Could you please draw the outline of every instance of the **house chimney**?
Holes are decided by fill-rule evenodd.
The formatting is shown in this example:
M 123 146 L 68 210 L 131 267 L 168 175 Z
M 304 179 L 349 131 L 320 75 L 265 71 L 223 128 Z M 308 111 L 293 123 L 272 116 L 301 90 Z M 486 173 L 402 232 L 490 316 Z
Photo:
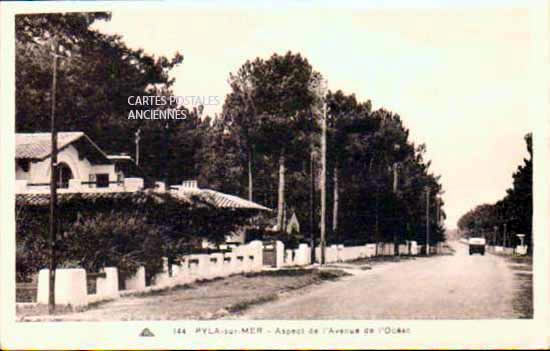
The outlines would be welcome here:
M 182 188 L 198 188 L 197 181 L 198 180 L 186 180 L 182 182 Z
M 160 181 L 155 181 L 155 191 L 160 192 L 165 192 L 166 190 L 166 186 L 164 182 Z

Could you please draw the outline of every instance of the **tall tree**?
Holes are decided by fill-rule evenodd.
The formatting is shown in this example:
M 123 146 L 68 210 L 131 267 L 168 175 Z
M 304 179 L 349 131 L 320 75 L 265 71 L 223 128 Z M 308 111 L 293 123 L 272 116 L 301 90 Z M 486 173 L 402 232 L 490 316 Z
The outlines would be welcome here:
M 256 136 L 258 131 L 258 123 L 256 103 L 256 98 L 258 82 L 258 77 L 255 71 L 261 67 L 261 62 L 258 57 L 254 62 L 246 61 L 238 70 L 235 74 L 231 74 L 228 81 L 232 90 L 227 96 L 223 108 L 222 117 L 231 127 L 233 131 L 242 141 L 240 144 L 247 157 L 248 200 L 253 201 L 253 183 L 254 153 L 257 142 Z
M 251 62 L 247 62 L 232 79 L 232 88 L 233 92 L 228 99 L 235 99 L 242 102 L 240 111 L 233 112 L 232 116 L 238 123 L 243 134 L 247 138 L 249 152 L 255 147 L 276 159 L 278 164 L 277 217 L 277 225 L 279 229 L 283 229 L 283 215 L 285 203 L 285 178 L 287 167 L 286 161 L 288 157 L 301 148 L 307 132 L 309 113 L 316 97 L 311 88 L 311 83 L 317 76 L 308 61 L 299 54 L 288 52 L 284 55 L 274 54 L 267 60 L 258 58 Z M 252 124 L 246 124 L 251 118 L 255 119 Z M 249 154 L 249 170 L 252 158 Z M 253 135 L 258 137 L 251 142 Z M 230 100 L 226 100 L 228 108 Z M 248 177 L 251 179 L 251 169 Z M 248 187 L 251 189 L 251 180 Z

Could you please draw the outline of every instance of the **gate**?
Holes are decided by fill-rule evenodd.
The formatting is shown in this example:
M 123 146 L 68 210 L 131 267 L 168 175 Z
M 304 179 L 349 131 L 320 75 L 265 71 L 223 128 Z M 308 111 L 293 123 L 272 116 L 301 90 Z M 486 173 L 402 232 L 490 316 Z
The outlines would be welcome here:
M 263 265 L 266 266 L 276 267 L 276 246 L 274 241 L 269 241 L 271 242 L 264 242 L 263 245 Z

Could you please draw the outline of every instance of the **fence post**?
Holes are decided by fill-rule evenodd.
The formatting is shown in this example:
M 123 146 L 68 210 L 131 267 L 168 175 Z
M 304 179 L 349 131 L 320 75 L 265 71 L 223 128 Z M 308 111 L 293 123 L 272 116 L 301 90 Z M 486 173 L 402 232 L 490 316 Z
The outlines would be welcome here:
M 96 283 L 96 287 L 97 295 L 102 298 L 119 298 L 118 281 L 118 271 L 116 267 L 106 267 L 102 269 L 106 274 L 105 278 L 97 278 Z
M 144 290 L 146 286 L 145 277 L 145 267 L 142 266 L 141 265 L 133 276 L 125 280 L 125 285 L 127 290 L 133 290 L 140 291 Z
M 285 248 L 283 243 L 281 241 L 277 241 L 275 242 L 276 258 L 276 267 L 279 268 L 283 266 L 284 264 L 284 252 Z

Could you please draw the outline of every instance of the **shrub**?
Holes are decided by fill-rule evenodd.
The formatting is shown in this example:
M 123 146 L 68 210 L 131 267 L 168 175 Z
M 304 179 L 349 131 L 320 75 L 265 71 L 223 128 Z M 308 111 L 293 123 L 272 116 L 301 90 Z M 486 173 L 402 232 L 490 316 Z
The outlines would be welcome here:
M 75 260 L 89 272 L 98 272 L 101 268 L 110 266 L 117 267 L 121 276 L 131 276 L 136 272 L 139 266 L 144 266 L 148 275 L 153 275 L 162 270 L 162 263 L 163 249 L 162 242 L 158 228 L 147 223 L 144 218 L 131 213 L 117 213 L 113 212 L 107 213 L 101 213 L 85 218 L 80 218 L 70 228 L 67 233 L 65 243 L 66 260 Z
M 47 239 L 48 229 L 47 215 L 46 210 L 16 206 L 16 280 L 19 282 L 29 282 L 37 271 L 43 268 L 47 268 L 49 253 L 49 248 Z

